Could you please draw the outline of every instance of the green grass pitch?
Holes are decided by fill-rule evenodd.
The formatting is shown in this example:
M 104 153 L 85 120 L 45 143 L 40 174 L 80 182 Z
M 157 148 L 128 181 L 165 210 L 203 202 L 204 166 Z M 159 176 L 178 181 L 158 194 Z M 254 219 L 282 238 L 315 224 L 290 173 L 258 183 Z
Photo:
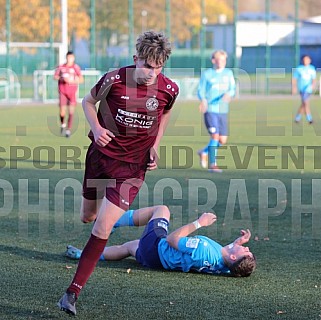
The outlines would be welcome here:
M 196 151 L 207 143 L 208 137 L 203 125 L 203 120 L 197 109 L 198 102 L 178 101 L 160 151 L 159 169 L 147 174 L 146 183 L 132 207 L 164 203 L 171 207 L 171 229 L 194 219 L 204 211 L 215 211 L 218 217 L 217 224 L 197 231 L 225 244 L 237 237 L 241 228 L 250 227 L 253 235 L 249 245 L 259 261 L 257 270 L 250 278 L 238 279 L 199 274 L 148 270 L 141 267 L 132 259 L 110 263 L 99 262 L 95 271 L 82 292 L 77 304 L 78 319 L 259 319 L 321 319 L 321 212 L 320 146 L 321 138 L 320 101 L 316 96 L 311 102 L 315 122 L 312 126 L 303 121 L 299 126 L 292 122 L 299 102 L 299 98 L 253 98 L 236 100 L 231 104 L 230 121 L 230 134 L 227 145 L 219 151 L 219 164 L 224 170 L 222 174 L 214 174 L 200 168 Z M 89 143 L 87 136 L 88 129 L 80 105 L 77 110 L 73 136 L 69 139 L 60 136 L 58 126 L 58 109 L 56 105 L 0 107 L 1 129 L 0 166 L 0 319 L 65 319 L 65 315 L 55 305 L 71 280 L 77 264 L 63 256 L 66 244 L 84 247 L 92 226 L 79 223 L 80 190 L 84 167 L 84 156 Z M 110 238 L 109 244 L 115 244 L 138 237 L 142 228 L 123 228 L 116 231 Z

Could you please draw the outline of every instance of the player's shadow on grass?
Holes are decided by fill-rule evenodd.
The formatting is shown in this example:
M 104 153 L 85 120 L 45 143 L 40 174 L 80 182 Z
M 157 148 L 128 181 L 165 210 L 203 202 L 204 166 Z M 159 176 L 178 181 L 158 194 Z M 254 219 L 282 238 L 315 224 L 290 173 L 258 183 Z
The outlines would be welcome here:
M 4 252 L 13 255 L 18 256 L 24 259 L 44 261 L 60 262 L 64 263 L 77 264 L 79 260 L 70 259 L 64 255 L 64 252 L 58 253 L 45 252 L 34 250 L 13 246 L 0 245 L 0 252 Z M 135 270 L 147 270 L 143 267 L 133 258 L 128 258 L 121 261 L 100 261 L 97 265 L 98 268 L 104 268 L 121 269 L 119 268 L 130 269 L 135 268 Z M 160 268 L 159 271 L 163 271 Z
M 59 260 L 63 260 L 64 257 L 63 254 L 59 254 L 48 252 L 42 252 L 40 251 L 23 248 L 16 246 L 12 246 L 0 245 L 0 252 L 4 252 L 12 255 L 19 256 L 22 258 L 27 259 L 37 260 L 44 261 L 52 261 L 56 262 Z

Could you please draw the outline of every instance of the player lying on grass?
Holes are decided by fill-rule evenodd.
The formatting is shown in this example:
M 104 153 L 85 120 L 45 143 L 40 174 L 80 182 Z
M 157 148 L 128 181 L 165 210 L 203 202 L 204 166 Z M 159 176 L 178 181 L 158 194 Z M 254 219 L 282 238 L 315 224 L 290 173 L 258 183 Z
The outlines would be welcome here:
M 124 244 L 107 247 L 106 246 L 99 260 L 116 261 L 132 256 L 143 266 L 151 268 L 163 268 L 167 270 L 174 270 L 186 272 L 193 271 L 215 274 L 225 274 L 237 277 L 249 277 L 256 267 L 256 260 L 254 255 L 250 252 L 249 248 L 242 245 L 248 242 L 251 236 L 250 230 L 241 230 L 241 236 L 228 245 L 224 246 L 205 236 L 197 235 L 188 237 L 189 235 L 199 228 L 209 226 L 218 220 L 214 213 L 204 213 L 195 221 L 183 226 L 168 234 L 168 229 L 170 217 L 170 211 L 166 206 L 160 205 L 125 212 L 115 225 L 115 227 L 126 226 L 139 226 L 146 225 L 145 229 L 140 239 L 126 242 Z M 82 252 L 81 250 L 69 245 L 66 252 L 66 256 L 73 259 L 79 259 Z

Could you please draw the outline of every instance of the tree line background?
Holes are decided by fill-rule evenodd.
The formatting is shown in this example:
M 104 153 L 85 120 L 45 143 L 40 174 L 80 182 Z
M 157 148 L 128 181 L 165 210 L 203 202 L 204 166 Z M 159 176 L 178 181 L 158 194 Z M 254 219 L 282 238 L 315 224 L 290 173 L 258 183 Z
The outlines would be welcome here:
M 48 0 L 11 0 L 11 12 L 10 16 L 11 24 L 11 42 L 28 41 L 42 42 L 49 41 L 50 31 L 49 16 L 50 12 Z M 95 31 L 103 34 L 103 46 L 108 46 L 112 35 L 117 37 L 128 33 L 128 1 L 110 0 L 106 1 L 97 1 L 95 6 L 96 18 Z M 171 2 L 171 35 L 172 39 L 179 42 L 191 39 L 193 35 L 198 34 L 201 26 L 201 0 L 178 0 Z M 134 14 L 135 34 L 141 33 L 142 25 L 142 18 L 147 29 L 165 30 L 166 26 L 165 7 L 165 1 L 151 0 L 147 2 L 143 0 L 134 0 Z M 90 0 L 68 0 L 68 19 L 69 41 L 76 37 L 88 39 L 90 34 Z M 233 21 L 233 0 L 204 0 L 207 23 L 212 24 L 217 22 L 221 14 L 225 15 L 228 23 Z M 270 10 L 283 17 L 294 16 L 294 0 L 271 0 Z M 321 12 L 321 0 L 299 0 L 299 15 L 301 19 L 313 15 L 317 12 Z M 248 0 L 246 1 L 238 1 L 238 12 L 265 12 L 265 0 Z M 61 0 L 54 0 L 53 37 L 55 42 L 61 42 Z M 0 41 L 6 41 L 6 0 L 0 0 L 0 4 L 3 9 L 0 14 Z M 148 14 L 143 18 L 142 11 Z

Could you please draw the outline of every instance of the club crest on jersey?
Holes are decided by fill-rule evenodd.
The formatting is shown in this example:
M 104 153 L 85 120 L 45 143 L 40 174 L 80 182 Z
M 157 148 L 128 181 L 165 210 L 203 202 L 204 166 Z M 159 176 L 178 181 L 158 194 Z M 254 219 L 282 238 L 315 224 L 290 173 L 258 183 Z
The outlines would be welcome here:
M 146 107 L 149 111 L 153 111 L 156 110 L 159 105 L 159 103 L 157 99 L 155 98 L 149 98 L 146 102 Z

